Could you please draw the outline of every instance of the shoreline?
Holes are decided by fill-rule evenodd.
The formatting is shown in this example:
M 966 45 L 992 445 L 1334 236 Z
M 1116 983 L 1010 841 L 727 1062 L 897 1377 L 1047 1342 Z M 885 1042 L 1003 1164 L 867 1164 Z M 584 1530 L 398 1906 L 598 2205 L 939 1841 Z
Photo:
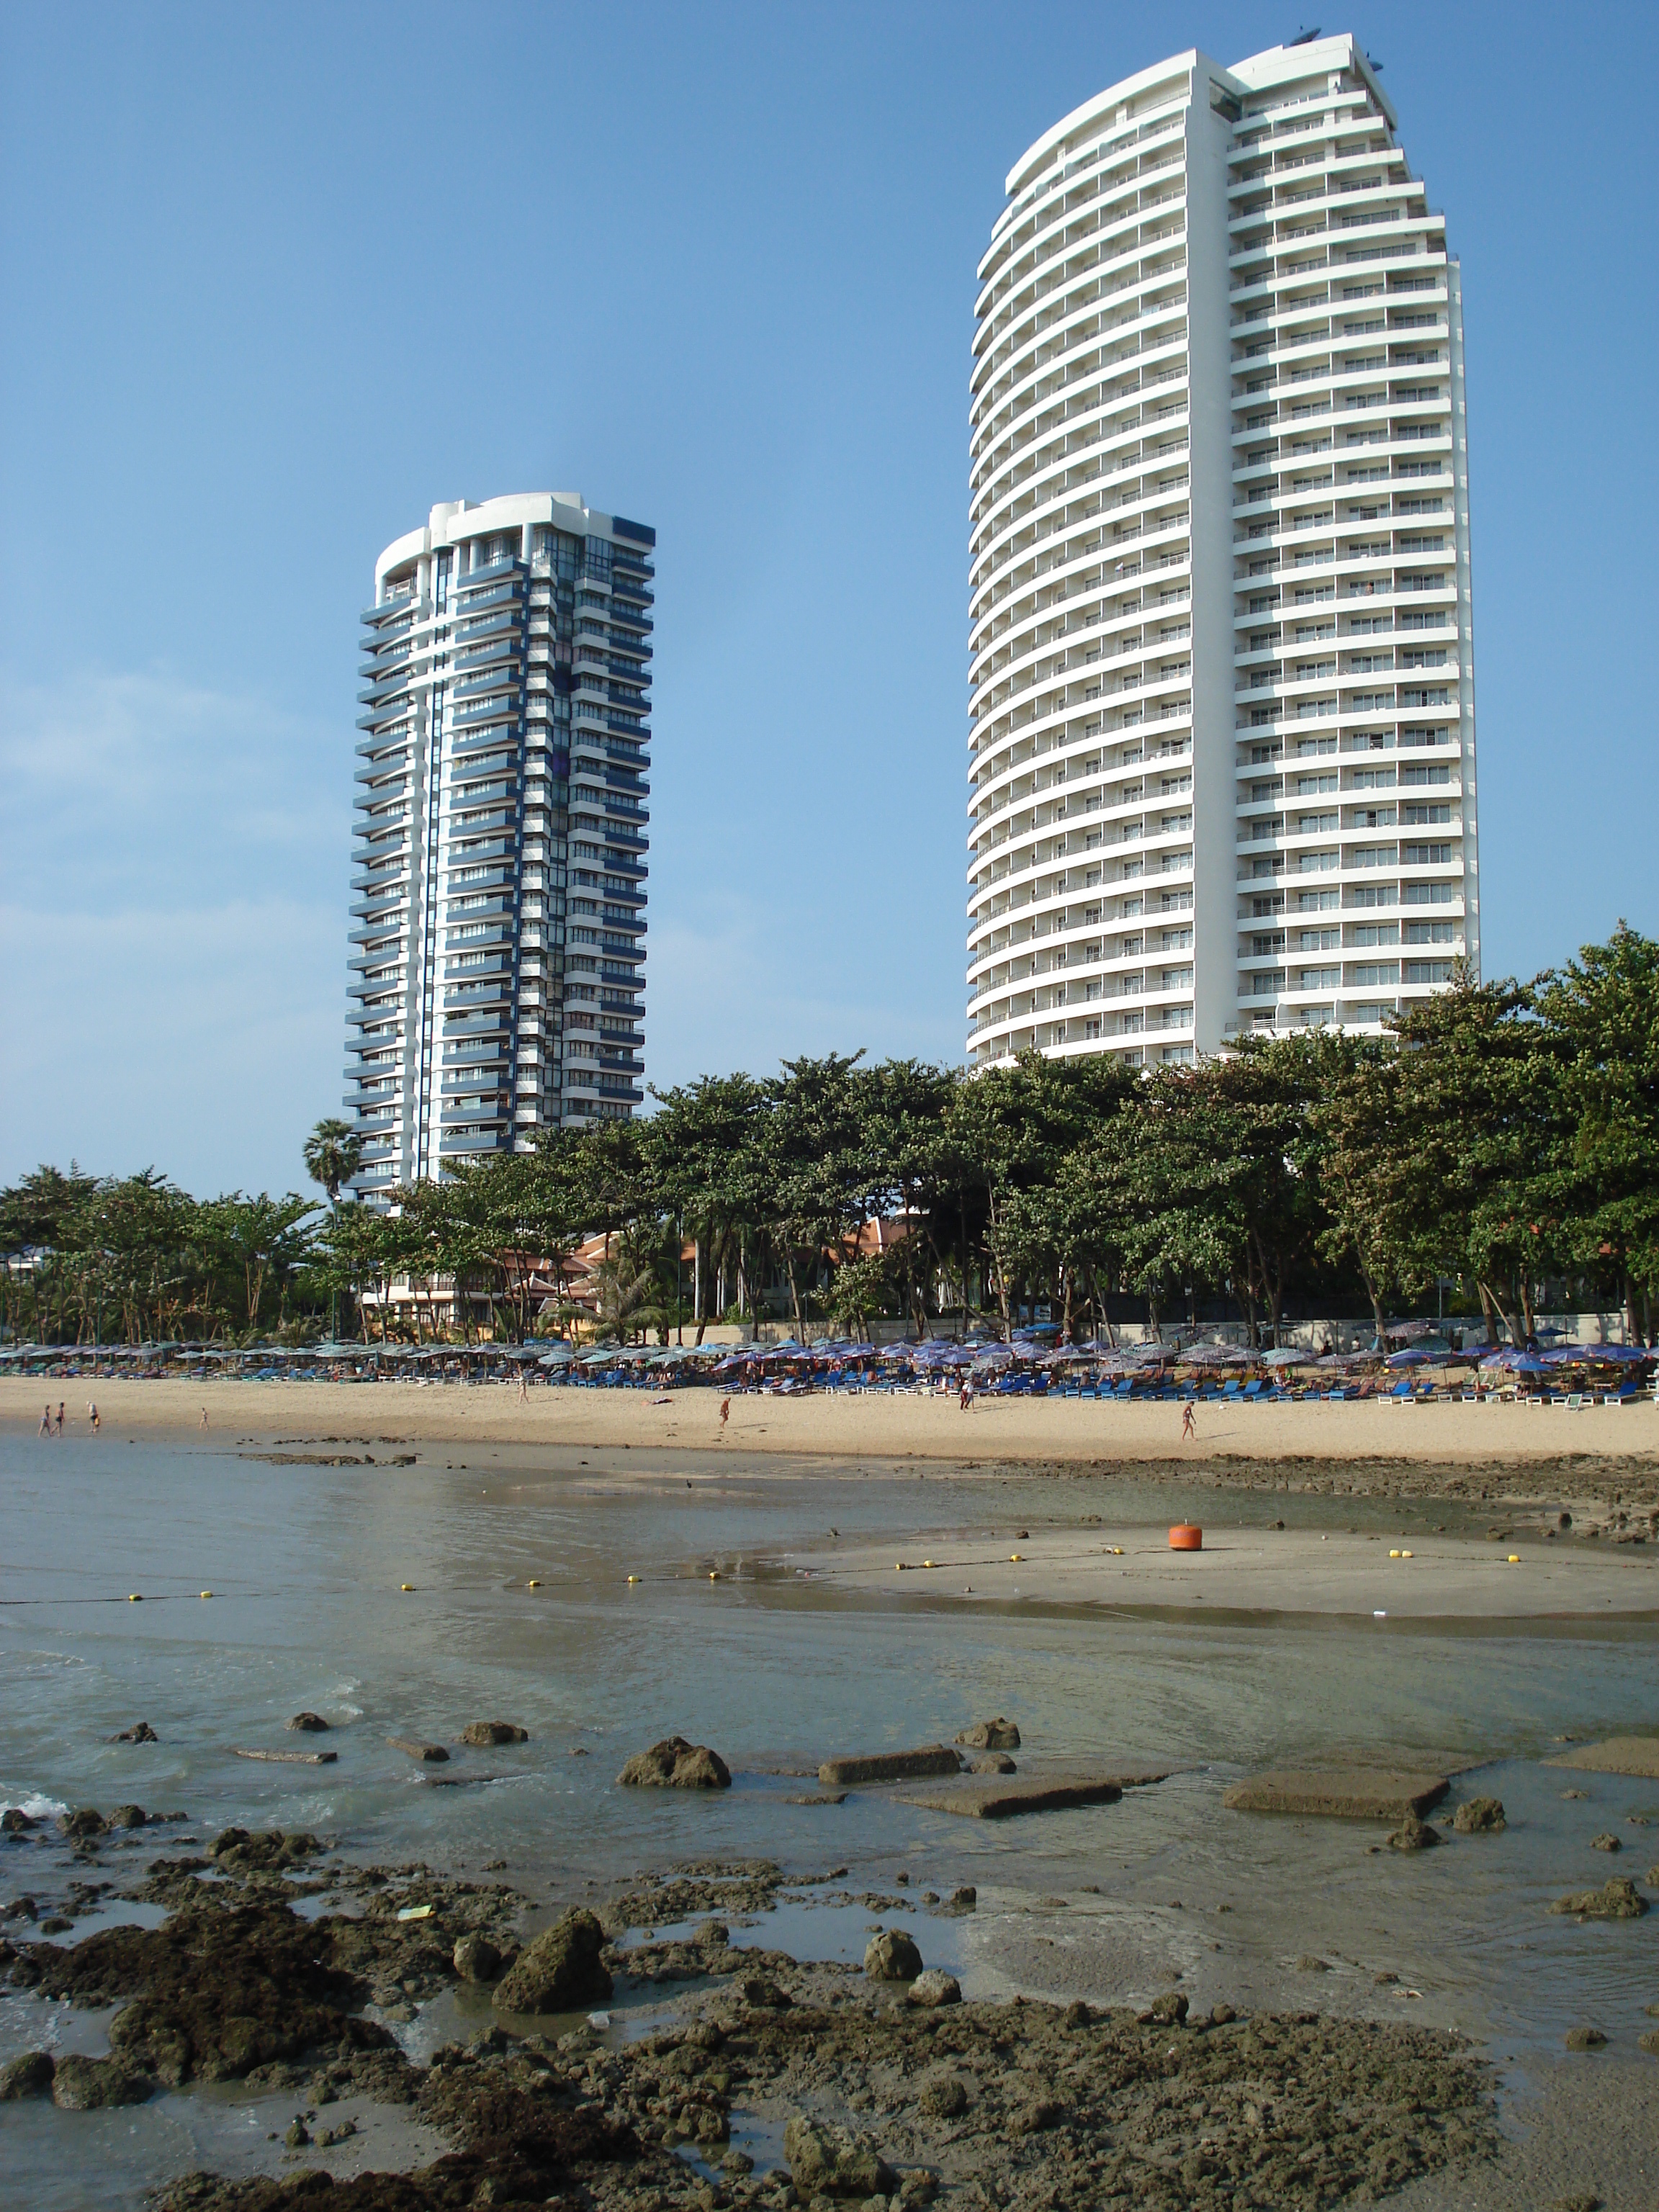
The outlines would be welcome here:
M 536 1389 L 522 1400 L 511 1384 L 439 1385 L 163 1380 L 94 1384 L 102 1425 L 96 1437 L 88 1425 L 88 1378 L 54 1382 L 66 1407 L 64 1437 L 37 1436 L 45 1395 L 38 1379 L 0 1378 L 0 1433 L 35 1446 L 46 1468 L 54 1452 L 147 1443 L 283 1464 L 432 1468 L 445 1453 L 480 1452 L 524 1474 L 588 1474 L 632 1487 L 695 1471 L 699 1487 L 735 1475 L 749 1485 L 928 1474 L 966 1483 L 1104 1481 L 1146 1489 L 1149 1522 L 1164 1510 L 1160 1491 L 1212 1492 L 1224 1500 L 1273 1493 L 1338 1500 L 1431 1500 L 1498 1516 L 1570 1514 L 1574 1534 L 1659 1546 L 1659 1407 L 1644 1400 L 1612 1411 L 1462 1404 L 1402 1407 L 1382 1401 L 1199 1406 L 1196 1437 L 1182 1439 L 1180 1404 L 1121 1405 L 1091 1401 L 981 1400 L 963 1414 L 953 1395 L 733 1396 L 722 1428 L 720 1392 Z
M 97 1401 L 105 1438 L 134 1436 L 199 1443 L 482 1443 L 829 1458 L 949 1461 L 966 1468 L 988 1463 L 1109 1471 L 1127 1462 L 1174 1472 L 1270 1462 L 1505 1470 L 1588 1467 L 1659 1483 L 1659 1406 L 1650 1400 L 1583 1409 L 1494 1403 L 1413 1406 L 1386 1400 L 1249 1405 L 1214 1401 L 1196 1407 L 1196 1436 L 1182 1440 L 1181 1404 L 982 1397 L 964 1414 L 953 1394 L 734 1395 L 723 1427 L 720 1391 L 707 1388 L 657 1392 L 538 1387 L 521 1400 L 511 1382 L 461 1385 L 0 1377 L 0 1431 L 36 1430 L 43 1404 L 65 1403 L 65 1439 L 88 1437 L 88 1401 Z

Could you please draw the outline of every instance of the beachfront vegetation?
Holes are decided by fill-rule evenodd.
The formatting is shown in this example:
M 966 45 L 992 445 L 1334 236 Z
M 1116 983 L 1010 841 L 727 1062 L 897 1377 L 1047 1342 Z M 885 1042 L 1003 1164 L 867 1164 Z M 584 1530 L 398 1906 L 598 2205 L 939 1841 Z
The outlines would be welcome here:
M 1223 1057 L 1139 1072 L 1105 1055 L 1022 1060 L 975 1077 L 917 1062 L 836 1054 L 788 1061 L 770 1079 L 726 1074 L 659 1093 L 647 1118 L 541 1135 L 534 1150 L 481 1158 L 402 1194 L 388 1212 L 343 1196 L 361 1154 L 345 1124 L 319 1123 L 304 1152 L 327 1207 L 295 1195 L 194 1200 L 152 1171 L 121 1180 L 43 1168 L 0 1195 L 6 1329 L 14 1338 L 76 1342 L 319 1334 L 332 1298 L 349 1297 L 365 1334 L 381 1330 L 392 1281 L 410 1285 L 400 1325 L 426 1337 L 481 1326 L 514 1340 L 568 1324 L 579 1247 L 604 1238 L 580 1314 L 603 1334 L 625 1338 L 769 1311 L 860 1334 L 879 1316 L 904 1316 L 915 1333 L 987 1316 L 1005 1329 L 1040 1303 L 1067 1334 L 1109 1333 L 1127 1301 L 1155 1322 L 1225 1297 L 1259 1343 L 1285 1310 L 1384 1310 L 1449 1291 L 1453 1310 L 1480 1311 L 1489 1334 L 1525 1337 L 1546 1295 L 1578 1305 L 1625 1307 L 1631 1332 L 1652 1338 L 1659 1282 L 1659 945 L 1621 926 L 1612 939 L 1528 985 L 1460 981 L 1398 1020 L 1391 1042 L 1317 1030 L 1244 1041 Z

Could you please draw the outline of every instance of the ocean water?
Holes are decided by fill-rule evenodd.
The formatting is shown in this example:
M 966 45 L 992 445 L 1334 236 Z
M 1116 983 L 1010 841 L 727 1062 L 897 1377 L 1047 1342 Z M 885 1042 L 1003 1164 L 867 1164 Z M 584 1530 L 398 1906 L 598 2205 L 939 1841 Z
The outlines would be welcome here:
M 228 1446 L 185 1449 L 103 1438 L 0 1443 L 0 1802 L 38 1812 L 131 1801 L 190 1820 L 106 1850 L 104 1879 L 231 1823 L 313 1828 L 356 1859 L 480 1872 L 489 1864 L 549 1905 L 689 1859 L 773 1857 L 793 1879 L 789 1899 L 740 1939 L 821 1957 L 858 1957 L 873 1918 L 910 1927 L 928 1960 L 958 1971 L 968 1990 L 1144 2000 L 1178 1974 L 1195 2004 L 1291 2002 L 1455 2026 L 1522 2071 L 1584 2020 L 1630 2043 L 1659 1987 L 1659 1911 L 1638 1923 L 1581 1926 L 1544 1911 L 1551 1898 L 1659 1863 L 1659 1786 L 1540 1766 L 1555 1739 L 1651 1725 L 1658 1622 L 1419 1623 L 1046 1606 L 1036 1595 L 994 1607 L 902 1585 L 860 1596 L 799 1572 L 801 1555 L 878 1535 L 913 1553 L 930 1538 L 1101 1516 L 1090 1540 L 1223 1508 L 1216 1495 L 1080 1480 L 1008 1481 L 848 1466 L 472 1446 L 423 1447 L 415 1467 L 276 1465 Z M 1053 1762 L 1169 1770 L 1169 1779 L 1107 1807 L 994 1825 L 963 1820 L 859 1792 L 838 1806 L 789 1804 L 826 1755 L 933 1741 L 997 1713 L 1019 1723 L 1024 1771 Z M 289 2116 L 217 2090 L 100 2116 L 0 2106 L 0 2134 L 44 2206 L 125 2203 L 185 2166 L 255 2160 Z M 1410 1856 L 1371 1852 L 1381 1828 L 1229 1814 L 1221 1793 L 1242 1772 L 1357 1752 L 1474 1765 L 1454 1795 L 1498 1794 L 1510 1810 L 1509 1832 Z M 736 1778 L 719 1796 L 618 1790 L 614 1778 L 629 1753 L 674 1731 L 720 1750 Z M 1238 1502 L 1237 1517 L 1392 1531 L 1459 1520 L 1452 1508 L 1279 1496 Z M 78 1870 L 46 1830 L 0 1848 L 0 1906 L 27 1890 L 46 1909 Z M 0 2000 L 0 2061 L 33 2043 L 100 2049 L 101 2027 L 26 1997 Z M 516 1721 L 529 1742 L 488 1752 L 458 1746 L 472 1719 Z M 971 1881 L 981 1895 L 971 1919 L 939 1919 L 918 1899 Z M 261 1765 L 234 1755 L 253 1748 L 333 1748 L 329 1767 Z M 829 1901 L 863 1889 L 894 1895 L 899 1871 L 912 1877 L 902 1911 Z M 422 1767 L 386 1742 L 394 1735 L 446 1743 L 449 1763 Z M 324 1738 L 288 1734 L 287 1717 L 308 1707 L 331 1723 Z M 142 1747 L 107 1740 L 142 1719 L 161 1740 Z M 615 2033 L 656 2001 L 622 1992 Z M 1626 1845 L 1616 1859 L 1589 1848 L 1607 1830 Z

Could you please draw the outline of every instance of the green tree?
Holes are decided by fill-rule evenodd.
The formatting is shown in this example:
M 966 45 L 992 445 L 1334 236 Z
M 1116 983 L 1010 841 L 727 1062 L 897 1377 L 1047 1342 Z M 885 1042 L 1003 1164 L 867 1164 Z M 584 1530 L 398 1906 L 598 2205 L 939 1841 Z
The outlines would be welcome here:
M 361 1166 L 364 1141 L 347 1121 L 337 1118 L 320 1119 L 304 1144 L 303 1158 L 307 1175 L 325 1189 L 330 1206 L 337 1204 L 340 1189 L 352 1180 Z
M 1535 1005 L 1559 1069 L 1564 1130 L 1556 1185 L 1565 1249 L 1575 1261 L 1617 1286 L 1630 1335 L 1654 1340 L 1656 1285 L 1659 1285 L 1659 945 L 1621 922 L 1607 945 L 1586 946 L 1564 969 L 1544 979 Z

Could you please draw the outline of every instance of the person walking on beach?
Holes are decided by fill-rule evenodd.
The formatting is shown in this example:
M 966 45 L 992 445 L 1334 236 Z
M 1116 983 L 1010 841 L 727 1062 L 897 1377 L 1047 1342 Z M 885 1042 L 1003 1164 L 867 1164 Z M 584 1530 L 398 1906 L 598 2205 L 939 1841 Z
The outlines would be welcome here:
M 59 1401 L 57 1410 L 56 1423 L 57 1435 L 61 1437 L 64 1431 L 65 1419 L 65 1406 L 64 1401 Z
M 729 1416 L 731 1401 L 729 1395 L 723 1398 L 720 1408 L 720 1422 L 722 1431 L 726 1429 Z
M 1191 1439 L 1195 1441 L 1196 1436 L 1194 1410 L 1192 1403 L 1188 1401 L 1183 1408 L 1182 1432 L 1182 1441 Z
M 526 1373 L 521 1364 L 518 1372 L 517 1382 L 518 1385 L 517 1395 L 520 1401 L 527 1403 L 527 1389 Z
M 971 1408 L 974 1395 L 971 1382 L 964 1380 L 960 1391 L 959 1407 L 960 1410 L 966 1411 Z
M 209 1418 L 206 1407 L 201 1408 L 199 1426 L 203 1429 L 206 1429 L 209 1425 Z
M 100 1431 L 100 1420 L 95 1401 L 89 1401 L 88 1410 L 89 1425 L 93 1432 L 96 1433 Z
M 44 1410 L 38 1434 L 50 1437 L 53 1433 L 51 1406 L 49 1401 Z

